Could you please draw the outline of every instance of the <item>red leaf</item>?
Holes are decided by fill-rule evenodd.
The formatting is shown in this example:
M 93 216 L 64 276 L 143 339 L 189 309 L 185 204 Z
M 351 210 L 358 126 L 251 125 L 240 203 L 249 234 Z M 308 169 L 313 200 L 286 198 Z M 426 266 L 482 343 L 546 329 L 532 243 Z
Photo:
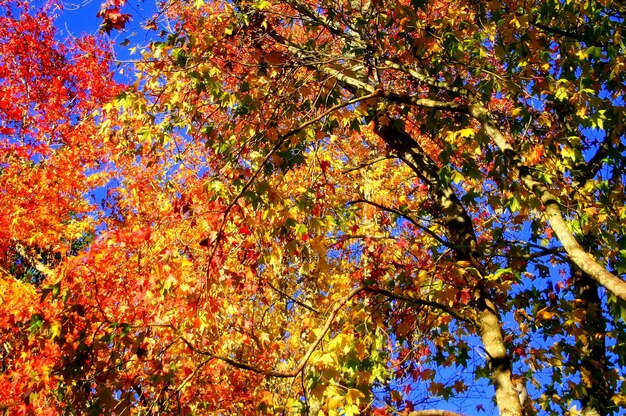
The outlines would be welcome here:
M 457 293 L 457 300 L 462 304 L 468 304 L 471 298 L 470 290 L 468 288 L 464 288 L 466 289 L 463 289 Z
M 101 30 L 109 34 L 113 29 L 118 30 L 123 30 L 126 24 L 131 18 L 130 14 L 121 13 L 120 8 L 118 7 L 112 7 L 107 9 L 101 10 L 97 15 L 97 17 L 101 17 L 103 21 L 101 25 Z

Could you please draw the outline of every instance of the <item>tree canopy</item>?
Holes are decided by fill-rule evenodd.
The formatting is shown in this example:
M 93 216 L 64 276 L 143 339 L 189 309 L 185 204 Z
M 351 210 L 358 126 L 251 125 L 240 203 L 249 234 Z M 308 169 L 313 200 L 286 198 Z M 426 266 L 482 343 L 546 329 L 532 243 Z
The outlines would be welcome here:
M 54 28 L 54 5 L 42 9 L 22 1 L 0 1 L 0 254 L 0 392 L 0 409 L 8 414 L 184 414 L 429 415 L 488 414 L 494 405 L 502 416 L 541 414 L 613 415 L 626 405 L 626 213 L 624 183 L 626 170 L 624 6 L 618 0 L 430 0 L 300 0 L 168 1 L 157 4 L 152 17 L 140 22 L 147 46 L 124 41 L 135 61 L 118 64 L 106 36 L 122 31 L 134 18 L 121 0 L 102 4 L 102 35 L 60 39 Z M 120 64 L 130 81 L 113 75 Z

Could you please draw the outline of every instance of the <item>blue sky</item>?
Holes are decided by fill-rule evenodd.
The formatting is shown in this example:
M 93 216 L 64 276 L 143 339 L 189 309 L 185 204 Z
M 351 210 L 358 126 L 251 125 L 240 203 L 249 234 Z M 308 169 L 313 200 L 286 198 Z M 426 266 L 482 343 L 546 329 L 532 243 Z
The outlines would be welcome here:
M 81 3 L 63 2 L 63 8 L 55 24 L 59 28 L 61 37 L 72 36 L 79 36 L 82 34 L 94 34 L 98 32 L 100 20 L 96 15 L 100 10 L 101 1 L 96 0 L 92 0 Z

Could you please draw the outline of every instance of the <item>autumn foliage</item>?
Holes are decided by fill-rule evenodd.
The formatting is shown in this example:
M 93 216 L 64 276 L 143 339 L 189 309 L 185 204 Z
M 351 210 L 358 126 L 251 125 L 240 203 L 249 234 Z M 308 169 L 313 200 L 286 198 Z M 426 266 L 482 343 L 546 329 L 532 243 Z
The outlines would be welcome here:
M 0 8 L 0 409 L 7 414 L 442 414 L 490 412 L 493 399 L 501 415 L 557 414 L 614 415 L 626 404 L 624 379 L 626 296 L 624 76 L 624 8 L 619 2 L 434 0 L 430 1 L 174 1 L 158 4 L 157 13 L 143 24 L 149 45 L 131 45 L 133 81 L 114 81 L 116 64 L 104 34 L 123 30 L 132 18 L 122 1 L 102 4 L 102 36 L 59 40 L 54 27 L 55 8 L 4 0 Z

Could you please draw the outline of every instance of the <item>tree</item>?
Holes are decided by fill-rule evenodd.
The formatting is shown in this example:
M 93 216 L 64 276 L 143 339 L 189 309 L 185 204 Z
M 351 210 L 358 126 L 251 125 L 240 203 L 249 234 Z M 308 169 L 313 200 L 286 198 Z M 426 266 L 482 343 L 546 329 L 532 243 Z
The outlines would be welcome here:
M 624 314 L 626 303 L 624 217 L 624 9 L 619 2 L 497 1 L 240 1 L 228 2 L 170 2 L 145 26 L 163 35 L 141 51 L 134 69 L 138 80 L 102 107 L 94 119 L 82 114 L 80 125 L 99 126 L 96 156 L 107 163 L 108 194 L 84 212 L 101 222 L 87 232 L 94 237 L 66 255 L 36 263 L 46 268 L 41 284 L 21 305 L 39 310 L 21 309 L 22 338 L 42 344 L 56 394 L 45 396 L 49 409 L 99 413 L 142 413 L 449 414 L 432 408 L 428 395 L 458 404 L 476 380 L 489 380 L 500 415 L 548 413 L 612 414 L 624 405 Z M 24 391 L 22 403 L 28 404 L 44 390 L 39 385 Z M 121 29 L 126 21 L 106 22 L 103 30 Z M 44 237 L 24 231 L 40 248 Z M 3 170 L 3 180 L 15 179 L 17 174 Z M 16 271 L 4 272 L 15 286 Z M 10 321 L 2 331 L 20 328 Z M 20 257 L 33 258 L 33 247 Z M 19 399 L 5 406 L 17 410 Z M 12 259 L 6 269 L 24 261 Z M 23 361 L 39 359 L 35 352 Z
M 98 222 L 88 192 L 107 183 L 107 173 L 101 168 L 108 160 L 106 148 L 93 140 L 98 130 L 92 119 L 92 112 L 114 97 L 120 90 L 112 80 L 106 59 L 109 55 L 100 41 L 91 37 L 58 41 L 51 7 L 36 8 L 23 1 L 0 1 L 0 299 L 2 306 L 0 313 L 0 389 L 3 393 L 0 402 L 2 413 L 46 414 L 59 410 L 58 403 L 52 400 L 56 396 L 60 378 L 55 369 L 63 357 L 56 341 L 60 334 L 60 323 L 44 320 L 61 310 L 43 298 L 46 292 L 58 293 L 61 275 L 57 274 L 59 265 L 86 245 L 94 235 Z

